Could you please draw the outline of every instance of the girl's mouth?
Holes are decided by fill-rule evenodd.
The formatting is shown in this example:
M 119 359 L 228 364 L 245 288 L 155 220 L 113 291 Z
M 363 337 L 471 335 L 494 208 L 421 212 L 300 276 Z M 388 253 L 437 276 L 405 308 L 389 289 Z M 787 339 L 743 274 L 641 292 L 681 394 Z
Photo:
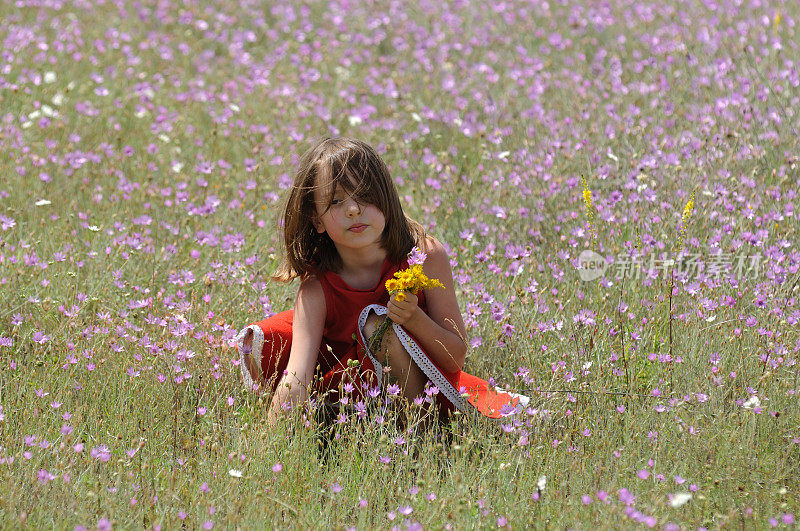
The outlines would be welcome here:
M 352 226 L 348 229 L 348 230 L 352 232 L 359 233 L 363 232 L 367 227 L 367 225 L 361 224 L 357 224 Z

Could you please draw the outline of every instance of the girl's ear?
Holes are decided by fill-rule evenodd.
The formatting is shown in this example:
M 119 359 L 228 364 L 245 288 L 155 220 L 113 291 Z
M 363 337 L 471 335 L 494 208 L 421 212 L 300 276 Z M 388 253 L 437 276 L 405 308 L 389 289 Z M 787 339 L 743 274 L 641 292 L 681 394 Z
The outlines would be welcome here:
M 317 215 L 312 216 L 312 222 L 315 228 L 320 235 L 326 231 L 324 226 Z

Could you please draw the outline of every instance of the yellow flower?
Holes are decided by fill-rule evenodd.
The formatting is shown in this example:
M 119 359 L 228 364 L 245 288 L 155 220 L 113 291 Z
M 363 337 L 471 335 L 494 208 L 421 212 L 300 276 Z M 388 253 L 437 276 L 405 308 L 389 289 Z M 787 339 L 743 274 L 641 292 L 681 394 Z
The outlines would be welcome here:
M 406 298 L 405 291 L 401 290 L 395 293 L 395 299 L 399 302 L 403 302 Z
M 588 181 L 585 176 L 581 176 L 581 180 L 583 187 L 583 198 L 587 214 L 591 222 L 592 214 L 592 193 L 590 187 L 589 189 Z
M 421 265 L 415 265 L 407 269 L 395 273 L 394 278 L 386 281 L 386 290 L 392 294 L 397 292 L 410 291 L 416 295 L 422 289 L 426 289 L 434 287 L 444 287 L 438 279 L 429 279 L 425 274 Z M 404 300 L 399 298 L 397 300 Z
M 589 234 L 593 249 L 594 247 L 595 228 L 594 223 L 594 210 L 593 205 L 592 192 L 589 186 L 588 181 L 585 176 L 581 176 L 581 181 L 583 186 L 583 190 L 582 194 L 586 212 L 587 220 L 589 224 Z
M 688 223 L 693 213 L 695 192 L 694 191 L 690 194 L 690 198 L 684 208 L 682 215 L 682 222 L 679 235 L 678 246 L 679 252 L 683 247 L 684 239 L 686 234 Z
M 682 216 L 682 220 L 685 225 L 690 218 L 693 212 L 693 207 L 694 191 L 692 193 L 689 200 L 685 206 Z

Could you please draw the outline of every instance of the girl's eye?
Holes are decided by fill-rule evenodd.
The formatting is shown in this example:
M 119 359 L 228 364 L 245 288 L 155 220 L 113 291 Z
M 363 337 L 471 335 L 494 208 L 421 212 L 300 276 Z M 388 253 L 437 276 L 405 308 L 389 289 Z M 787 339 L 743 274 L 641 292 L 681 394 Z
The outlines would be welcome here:
M 371 203 L 365 198 L 360 196 L 350 196 L 354 201 L 360 205 L 366 205 Z M 335 206 L 343 204 L 346 200 L 346 198 L 333 198 L 331 201 L 331 206 Z

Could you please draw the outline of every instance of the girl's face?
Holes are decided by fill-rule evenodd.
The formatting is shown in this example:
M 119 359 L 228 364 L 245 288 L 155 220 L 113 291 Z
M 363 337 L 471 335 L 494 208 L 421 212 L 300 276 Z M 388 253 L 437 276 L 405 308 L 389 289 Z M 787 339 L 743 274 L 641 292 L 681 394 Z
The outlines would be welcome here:
M 319 234 L 327 232 L 340 254 L 371 248 L 381 247 L 381 240 L 386 221 L 383 213 L 375 206 L 337 186 L 329 205 L 330 189 L 329 187 L 315 187 L 314 196 L 317 215 L 314 220 L 314 226 Z

